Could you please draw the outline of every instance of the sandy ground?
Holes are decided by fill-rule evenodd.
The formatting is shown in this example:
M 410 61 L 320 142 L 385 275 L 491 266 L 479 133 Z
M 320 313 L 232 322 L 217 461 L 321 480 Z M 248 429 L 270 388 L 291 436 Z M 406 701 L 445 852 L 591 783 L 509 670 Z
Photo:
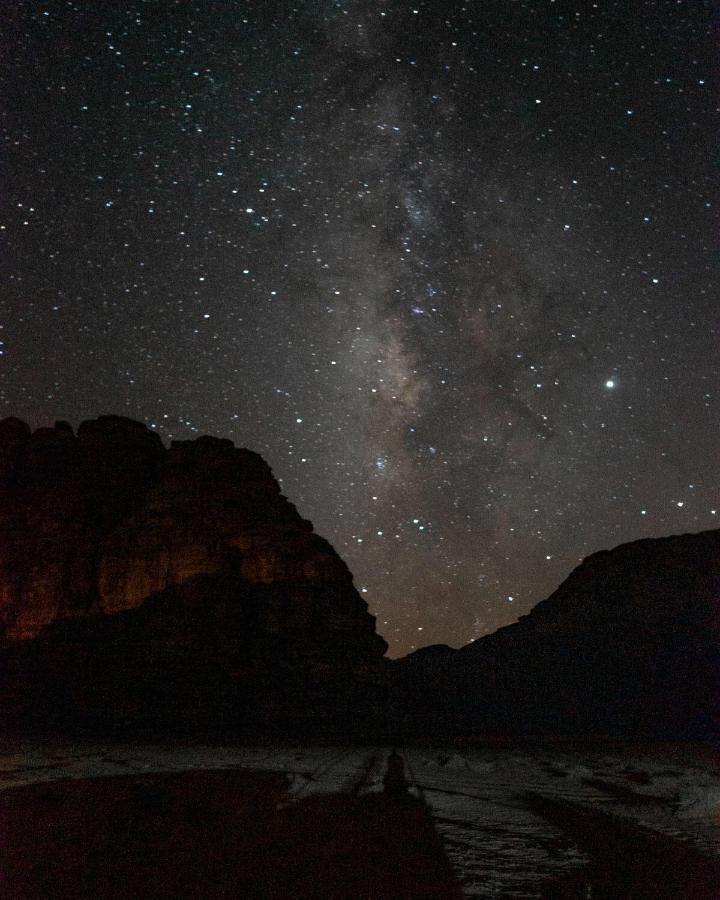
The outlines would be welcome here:
M 453 748 L 401 748 L 413 802 L 398 812 L 380 792 L 389 748 L 276 746 L 269 747 L 76 745 L 8 746 L 0 756 L 0 824 L 15 853 L 39 866 L 37 877 L 52 878 L 53 834 L 63 830 L 61 815 L 44 839 L 33 842 L 31 823 L 52 800 L 41 802 L 42 790 L 96 790 L 95 801 L 76 797 L 76 830 L 112 784 L 127 783 L 129 793 L 99 817 L 118 822 L 137 859 L 147 852 L 145 873 L 178 849 L 169 837 L 171 824 L 205 801 L 164 799 L 155 779 L 162 773 L 183 773 L 199 785 L 203 777 L 228 781 L 240 820 L 221 805 L 214 808 L 216 825 L 198 824 L 199 832 L 221 835 L 210 843 L 231 856 L 242 846 L 267 869 L 236 874 L 234 892 L 202 895 L 237 897 L 456 897 L 452 878 L 439 888 L 432 878 L 447 879 L 446 856 L 465 896 L 527 898 L 557 897 L 718 899 L 720 881 L 720 761 L 715 755 L 684 747 L 582 749 L 497 747 Z M 278 834 L 292 846 L 303 848 L 297 859 L 308 862 L 308 882 L 295 893 L 285 885 L 279 895 L 267 872 L 278 878 L 297 864 L 282 856 L 278 843 L 270 856 L 261 856 L 270 834 Z M 378 880 L 370 891 L 353 879 L 352 866 L 363 858 L 363 877 L 375 866 Z M 387 895 L 382 893 L 381 882 L 407 863 L 406 872 Z M 255 783 L 272 814 L 268 820 L 251 804 Z M 421 853 L 411 849 L 404 836 L 415 828 L 427 843 Z M 136 838 L 127 822 L 146 806 L 145 823 Z M 327 893 L 333 878 L 316 874 L 324 866 L 324 872 L 337 872 L 337 893 Z M 88 871 L 104 870 L 90 859 L 79 868 Z M 131 788 L 134 778 L 151 785 L 149 795 L 143 787 Z M 204 844 L 183 853 L 202 858 Z M 422 867 L 429 863 L 437 867 L 431 878 Z M 334 842 L 335 822 L 346 822 Z M 313 894 L 307 884 L 324 886 Z M 413 882 L 410 872 L 426 873 Z M 422 893 L 428 884 L 437 892 Z
M 208 770 L 70 780 L 26 786 L 5 792 L 0 809 L 3 854 L 0 872 L 0 896 L 20 900 L 95 898 L 198 898 L 247 898 L 251 900 L 290 900 L 302 898 L 404 900 L 461 897 L 461 893 L 427 811 L 417 800 L 393 800 L 383 795 L 325 794 L 289 803 L 286 779 L 279 775 L 239 771 Z

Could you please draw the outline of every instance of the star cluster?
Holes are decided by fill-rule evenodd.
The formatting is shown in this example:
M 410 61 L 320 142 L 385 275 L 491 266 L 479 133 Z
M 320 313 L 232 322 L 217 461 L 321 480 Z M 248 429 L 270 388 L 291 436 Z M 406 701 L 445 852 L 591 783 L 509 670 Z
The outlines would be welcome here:
M 714 527 L 720 502 L 716 471 L 718 436 L 717 26 L 712 3 L 531 0 L 407 3 L 400 0 L 311 0 L 304 2 L 17 1 L 7 10 L 0 57 L 4 184 L 0 207 L 0 415 L 18 415 L 36 425 L 114 412 L 142 419 L 167 439 L 212 432 L 263 453 L 289 496 L 347 561 L 394 655 L 440 640 L 457 646 L 513 621 L 546 596 L 585 554 L 631 539 Z

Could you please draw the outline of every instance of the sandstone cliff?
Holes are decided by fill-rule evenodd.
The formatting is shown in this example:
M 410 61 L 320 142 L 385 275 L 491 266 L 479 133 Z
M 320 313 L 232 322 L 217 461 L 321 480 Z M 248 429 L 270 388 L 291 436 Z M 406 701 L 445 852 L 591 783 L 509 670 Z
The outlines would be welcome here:
M 517 623 L 455 651 L 446 647 L 425 648 L 396 665 L 397 701 L 412 729 L 460 734 L 487 732 L 526 734 L 602 734 L 633 738 L 689 739 L 720 743 L 720 530 L 703 533 L 637 541 L 587 557 L 550 598 L 543 601 Z
M 169 449 L 142 424 L 112 415 L 81 424 L 76 435 L 65 422 L 33 432 L 16 418 L 0 421 L 0 711 L 8 727 L 17 721 L 122 725 L 158 721 L 278 728 L 336 726 L 353 718 L 358 725 L 382 705 L 383 658 L 385 647 L 342 559 L 282 495 L 270 469 L 259 455 L 214 437 L 173 443 Z

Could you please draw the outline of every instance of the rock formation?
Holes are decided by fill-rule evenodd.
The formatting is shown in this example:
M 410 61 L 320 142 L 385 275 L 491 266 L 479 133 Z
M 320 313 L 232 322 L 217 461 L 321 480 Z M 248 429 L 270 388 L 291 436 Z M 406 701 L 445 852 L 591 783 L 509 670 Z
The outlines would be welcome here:
M 6 728 L 22 724 L 124 728 L 157 724 L 321 731 L 364 724 L 382 704 L 384 643 L 343 562 L 282 495 L 269 467 L 257 454 L 212 437 L 173 442 L 169 449 L 143 424 L 111 415 L 80 424 L 77 434 L 64 422 L 34 432 L 15 418 L 0 421 L 0 713 Z
M 395 664 L 398 708 L 405 711 L 406 723 L 414 731 L 461 734 L 494 733 L 536 735 L 596 734 L 633 738 L 684 739 L 720 743 L 720 530 L 696 534 L 635 541 L 591 556 L 582 562 L 556 592 L 519 621 L 456 651 L 442 646 L 426 648 Z
M 81 424 L 76 435 L 66 422 L 32 431 L 17 419 L 0 420 L 0 729 L 117 730 L 198 728 L 248 734 L 283 733 L 348 738 L 382 726 L 388 669 L 393 683 L 392 724 L 414 735 L 527 734 L 603 734 L 640 738 L 689 739 L 720 743 L 720 531 L 633 542 L 587 558 L 553 594 L 517 623 L 456 651 L 444 646 L 428 647 L 392 665 L 383 659 L 385 647 L 343 561 L 282 496 L 269 468 L 257 454 L 209 436 L 164 447 L 158 436 L 139 423 L 112 415 Z

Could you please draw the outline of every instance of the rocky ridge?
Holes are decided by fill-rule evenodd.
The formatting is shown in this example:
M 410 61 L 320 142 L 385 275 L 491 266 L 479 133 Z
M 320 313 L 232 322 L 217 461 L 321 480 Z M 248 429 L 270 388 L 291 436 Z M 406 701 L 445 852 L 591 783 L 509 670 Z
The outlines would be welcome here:
M 423 648 L 396 665 L 397 706 L 412 731 L 448 734 L 601 735 L 640 739 L 697 740 L 720 744 L 720 530 L 636 541 L 588 556 L 555 592 L 519 621 L 458 650 L 443 646 Z
M 347 721 L 351 712 L 358 725 L 381 705 L 385 646 L 345 564 L 284 496 L 262 457 L 222 439 L 203 437 L 193 441 L 174 441 L 169 449 L 143 424 L 113 415 L 81 423 L 76 435 L 66 422 L 34 431 L 14 417 L 0 422 L 0 712 L 9 728 L 15 721 L 139 725 L 166 720 L 177 725 L 221 723 L 233 728 L 318 728 Z

